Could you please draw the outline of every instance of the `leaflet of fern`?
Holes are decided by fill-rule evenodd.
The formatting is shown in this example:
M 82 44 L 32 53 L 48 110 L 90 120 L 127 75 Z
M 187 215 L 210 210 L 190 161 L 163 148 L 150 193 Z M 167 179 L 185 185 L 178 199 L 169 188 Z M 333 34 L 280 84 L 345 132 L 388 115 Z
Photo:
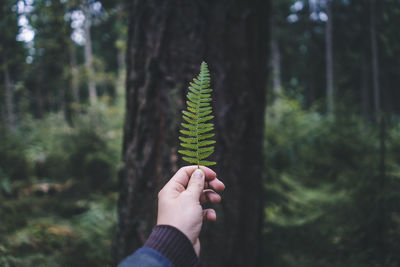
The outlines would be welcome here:
M 185 149 L 177 151 L 183 155 L 182 159 L 189 163 L 206 166 L 215 165 L 216 162 L 206 160 L 214 151 L 214 140 L 209 139 L 214 136 L 214 124 L 210 122 L 214 117 L 212 113 L 211 101 L 212 99 L 211 95 L 212 89 L 210 89 L 210 76 L 207 63 L 202 62 L 199 75 L 190 82 L 187 95 L 187 109 L 182 111 L 184 123 L 180 123 L 183 128 L 180 133 L 184 135 L 179 137 L 181 146 Z

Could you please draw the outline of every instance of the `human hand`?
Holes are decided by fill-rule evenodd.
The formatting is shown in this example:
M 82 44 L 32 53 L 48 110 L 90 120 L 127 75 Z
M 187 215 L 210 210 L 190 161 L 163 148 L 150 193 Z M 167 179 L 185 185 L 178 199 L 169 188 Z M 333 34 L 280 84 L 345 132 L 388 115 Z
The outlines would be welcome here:
M 225 186 L 221 181 L 216 178 L 216 173 L 212 170 L 201 165 L 199 170 L 197 166 L 187 166 L 180 169 L 161 190 L 158 195 L 158 210 L 157 225 L 170 225 L 176 228 L 185 234 L 192 244 L 198 257 L 200 253 L 200 243 L 198 237 L 200 233 L 203 221 L 216 221 L 216 212 L 212 209 L 203 209 L 201 204 L 209 202 L 212 203 L 217 203 L 221 201 L 221 197 L 214 191 L 223 191 Z

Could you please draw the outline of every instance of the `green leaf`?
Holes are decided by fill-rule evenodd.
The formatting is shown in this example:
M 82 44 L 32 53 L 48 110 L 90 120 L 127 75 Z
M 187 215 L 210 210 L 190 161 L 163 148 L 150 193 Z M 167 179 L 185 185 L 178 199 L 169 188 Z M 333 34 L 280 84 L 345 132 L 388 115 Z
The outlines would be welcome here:
M 203 128 L 214 127 L 214 124 L 212 123 L 202 123 L 198 125 L 198 128 Z
M 206 140 L 204 141 L 198 142 L 198 147 L 206 146 L 216 143 L 216 141 L 214 140 Z
M 197 149 L 198 148 L 197 144 L 190 144 L 184 143 L 180 143 L 181 146 L 187 148 L 193 149 Z
M 202 134 L 213 130 L 215 128 L 211 127 L 207 127 L 209 128 L 202 128 L 197 130 L 198 135 L 199 134 Z
M 186 157 L 182 157 L 182 159 L 190 163 L 194 163 L 197 164 L 198 163 L 198 159 L 196 158 Z
M 216 165 L 216 162 L 210 161 L 200 160 L 202 161 L 199 161 L 198 165 L 199 163 L 199 165 L 208 166 Z
M 213 133 L 209 133 L 211 134 L 203 134 L 198 136 L 198 137 L 199 142 L 200 140 L 204 140 L 212 137 L 216 134 Z
M 199 154 L 204 153 L 210 151 L 214 151 L 214 147 L 212 146 L 210 147 L 206 147 L 200 148 L 198 149 L 198 153 L 201 153 Z
M 197 112 L 195 108 L 189 107 L 187 107 L 187 110 L 195 114 Z
M 195 89 L 200 90 L 201 88 L 199 85 L 192 82 L 188 83 L 190 84 L 189 89 L 191 87 Z
M 213 99 L 209 98 L 200 98 L 200 102 L 204 103 L 202 102 L 209 102 Z M 200 104 L 201 104 L 201 103 L 200 103 Z
M 189 123 L 189 124 L 196 125 L 196 121 L 191 119 L 188 117 L 184 115 L 183 118 L 183 119 Z
M 197 133 L 193 131 L 181 130 L 180 129 L 180 133 L 185 134 L 183 135 L 193 136 L 197 136 Z
M 212 110 L 212 107 L 210 106 L 206 107 L 199 107 L 198 110 L 200 112 L 208 111 Z
M 184 128 L 179 132 L 185 136 L 179 136 L 180 144 L 182 147 L 187 149 L 178 150 L 178 153 L 183 154 L 182 159 L 192 164 L 204 165 L 205 166 L 215 165 L 217 163 L 215 162 L 205 160 L 213 154 L 215 141 L 209 139 L 216 135 L 212 132 L 214 129 L 214 124 L 207 122 L 213 119 L 211 102 L 212 98 L 211 92 L 214 91 L 210 88 L 210 75 L 207 64 L 208 63 L 202 62 L 200 69 L 200 74 L 189 83 L 186 102 L 187 108 L 182 111 L 182 117 L 185 122 L 180 125 Z
M 203 107 L 210 106 L 210 103 L 208 102 L 201 102 L 197 104 L 199 105 L 197 106 Z
M 192 143 L 190 144 L 196 143 L 198 142 L 198 138 L 191 138 L 183 137 L 179 136 L 179 139 L 183 142 L 188 143 Z
M 187 116 L 193 119 L 197 119 L 197 116 L 194 114 L 190 112 L 183 110 L 182 113 Z
M 193 93 L 197 95 L 200 94 L 200 93 L 201 92 L 196 89 L 190 86 L 187 88 Z
M 178 150 L 178 152 L 184 155 L 191 157 L 196 157 L 197 155 L 197 153 L 193 151 L 187 150 Z
M 204 118 L 199 118 L 197 121 L 200 123 L 205 122 L 214 118 L 214 116 L 210 115 L 211 116 L 202 117 Z
M 201 160 L 206 158 L 210 156 L 214 151 L 208 151 L 210 152 L 203 153 L 198 155 L 198 158 Z
M 189 107 L 196 108 L 199 106 L 197 105 L 196 104 L 189 101 L 186 101 L 186 103 Z
M 199 112 L 198 115 L 199 118 L 203 117 L 212 113 L 212 110 L 210 110 L 203 112 Z

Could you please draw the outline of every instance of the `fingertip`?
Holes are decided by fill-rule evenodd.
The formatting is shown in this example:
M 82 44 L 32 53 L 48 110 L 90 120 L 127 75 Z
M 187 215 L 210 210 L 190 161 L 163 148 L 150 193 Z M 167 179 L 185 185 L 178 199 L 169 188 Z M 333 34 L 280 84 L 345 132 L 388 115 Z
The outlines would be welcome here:
M 208 209 L 204 210 L 204 220 L 209 221 L 216 221 L 217 218 L 216 213 L 214 209 Z
M 215 210 L 211 209 L 207 212 L 207 220 L 212 221 L 216 221 L 217 218 Z
M 216 178 L 216 174 L 213 170 L 209 168 L 204 166 L 200 166 L 200 169 L 203 170 L 204 174 L 205 172 L 206 180 L 211 180 Z
M 225 190 L 225 184 L 222 182 L 217 178 L 213 180 L 208 182 L 208 186 L 216 191 L 219 191 L 220 192 Z
M 205 189 L 207 190 L 203 190 L 203 192 L 200 197 L 200 202 L 201 204 L 210 203 L 217 203 L 221 202 L 222 199 L 221 196 L 214 191 L 210 189 Z

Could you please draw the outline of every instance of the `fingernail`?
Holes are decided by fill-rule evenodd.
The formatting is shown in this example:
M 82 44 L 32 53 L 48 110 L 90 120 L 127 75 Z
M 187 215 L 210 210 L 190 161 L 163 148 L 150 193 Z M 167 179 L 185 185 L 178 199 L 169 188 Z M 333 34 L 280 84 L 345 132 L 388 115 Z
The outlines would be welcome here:
M 193 177 L 196 179 L 202 179 L 204 176 L 204 172 L 202 170 L 198 169 L 192 174 L 192 178 Z

